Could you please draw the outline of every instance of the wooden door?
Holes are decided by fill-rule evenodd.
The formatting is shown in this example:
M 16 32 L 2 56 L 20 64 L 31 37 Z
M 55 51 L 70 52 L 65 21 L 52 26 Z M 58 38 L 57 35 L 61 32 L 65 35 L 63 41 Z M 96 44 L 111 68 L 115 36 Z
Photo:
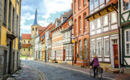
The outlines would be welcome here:
M 113 48 L 114 58 L 114 67 L 117 68 L 119 67 L 118 58 L 118 45 L 117 44 L 113 44 Z

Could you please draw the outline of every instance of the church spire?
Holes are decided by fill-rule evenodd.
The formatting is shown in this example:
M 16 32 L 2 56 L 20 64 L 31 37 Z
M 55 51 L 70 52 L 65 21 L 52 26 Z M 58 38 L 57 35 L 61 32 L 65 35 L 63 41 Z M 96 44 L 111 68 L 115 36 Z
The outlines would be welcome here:
M 38 25 L 37 18 L 37 8 L 35 12 L 34 24 L 32 25 Z

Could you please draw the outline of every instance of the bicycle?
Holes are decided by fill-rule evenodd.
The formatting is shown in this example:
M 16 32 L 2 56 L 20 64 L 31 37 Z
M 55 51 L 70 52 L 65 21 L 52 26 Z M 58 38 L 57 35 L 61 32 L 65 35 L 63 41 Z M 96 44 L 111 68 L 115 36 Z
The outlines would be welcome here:
M 102 80 L 103 68 L 99 67 L 96 69 L 96 73 L 95 78 L 101 80 Z M 90 67 L 90 72 L 89 70 L 90 77 L 93 77 L 94 75 L 93 69 L 94 68 Z

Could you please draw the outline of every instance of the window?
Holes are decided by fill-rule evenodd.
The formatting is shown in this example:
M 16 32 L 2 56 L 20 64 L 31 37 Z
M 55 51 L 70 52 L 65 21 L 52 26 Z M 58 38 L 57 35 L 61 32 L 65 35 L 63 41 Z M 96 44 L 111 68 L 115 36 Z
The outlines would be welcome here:
M 12 31 L 14 34 L 14 30 L 15 22 L 14 24 L 15 20 L 15 9 L 13 7 L 13 15 L 12 19 L 13 17 L 12 22 Z
M 79 1 L 79 5 L 78 3 L 79 7 L 79 11 L 81 8 L 81 0 L 77 0 Z
M 24 39 L 24 43 L 27 43 L 25 41 Z
M 101 56 L 102 51 L 101 42 L 102 41 L 97 41 L 97 55 Z
M 84 53 L 85 59 L 88 59 L 88 40 L 86 38 L 84 41 Z
M 101 18 L 97 19 L 97 29 L 100 28 L 101 28 Z
M 87 19 L 85 19 L 86 15 L 86 12 L 84 15 L 84 27 L 85 31 L 83 32 L 87 32 Z
M 4 25 L 8 24 L 7 23 L 7 8 L 8 4 L 7 6 L 8 0 L 3 0 L 4 2 L 4 11 L 3 15 L 4 13 L 3 20 Z
M 30 41 L 27 42 L 30 43 Z
M 78 31 L 77 26 L 77 21 L 75 19 L 75 30 L 76 36 Z
M 126 30 L 128 31 L 125 31 L 125 39 L 126 37 L 125 42 L 125 49 L 126 47 L 125 54 L 126 56 L 130 56 L 130 30 Z
M 79 55 L 80 59 L 82 59 L 82 41 L 79 41 L 79 46 L 80 47 L 79 50 L 80 48 L 79 52 L 80 50 Z
M 90 24 L 90 29 L 91 31 L 95 30 L 95 23 L 94 25 L 95 21 L 91 21 Z
M 130 9 L 130 0 L 123 0 L 123 9 L 124 11 Z
M 74 4 L 75 8 L 75 14 L 76 12 L 76 0 L 75 0 Z
M 34 31 L 34 28 L 32 28 L 32 31 Z
M 103 26 L 107 26 L 108 24 L 108 15 L 105 15 L 103 18 Z
M 94 7 L 93 0 L 90 0 L 90 11 L 92 11 Z
M 84 6 L 86 6 L 86 4 L 87 0 L 84 0 Z
M 117 23 L 117 17 L 116 12 L 112 12 L 114 13 L 111 13 L 111 23 L 114 24 L 112 23 Z
M 109 56 L 109 40 L 107 38 L 104 42 L 105 46 L 104 47 L 105 52 L 105 56 Z
M 80 31 L 79 31 L 81 34 L 82 28 L 81 24 L 82 26 L 81 21 L 81 17 L 79 17 L 79 25 Z
M 9 21 L 8 30 L 11 30 L 11 16 L 12 14 L 11 13 L 12 5 L 10 0 L 8 1 L 10 1 L 9 4 L 9 9 L 10 7 L 9 12 L 9 19 L 8 17 Z
M 91 47 L 91 58 L 95 53 L 96 55 L 95 46 L 95 40 L 91 41 L 91 45 L 90 43 Z
M 95 0 L 95 7 L 96 9 L 99 5 L 99 0 Z
M 100 0 L 100 5 L 104 4 L 104 0 Z

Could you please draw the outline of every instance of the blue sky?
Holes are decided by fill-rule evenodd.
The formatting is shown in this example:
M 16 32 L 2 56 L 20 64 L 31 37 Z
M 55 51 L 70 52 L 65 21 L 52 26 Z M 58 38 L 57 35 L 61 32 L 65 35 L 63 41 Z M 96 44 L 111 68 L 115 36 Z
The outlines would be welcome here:
M 21 16 L 21 33 L 30 33 L 31 29 L 31 25 L 32 25 L 34 21 L 34 16 L 36 8 L 38 11 L 38 24 L 45 27 L 50 23 L 55 21 L 55 19 L 60 17 L 63 13 L 69 10 L 70 10 L 71 6 L 72 0 L 22 0 Z

